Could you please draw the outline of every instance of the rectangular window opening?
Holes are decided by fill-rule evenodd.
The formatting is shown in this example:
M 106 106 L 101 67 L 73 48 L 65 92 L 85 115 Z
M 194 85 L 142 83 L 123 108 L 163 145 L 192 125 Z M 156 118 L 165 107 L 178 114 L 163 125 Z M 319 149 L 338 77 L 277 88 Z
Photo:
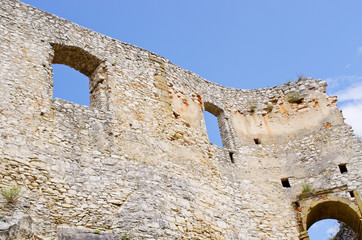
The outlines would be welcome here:
M 349 172 L 347 170 L 346 164 L 339 164 L 338 167 L 339 165 L 339 169 L 342 174 L 345 173 Z
M 217 116 L 205 110 L 204 113 L 204 118 L 208 136 L 210 142 L 220 147 L 223 147 L 222 138 L 220 130 Z
M 233 152 L 229 152 L 229 156 L 232 163 L 235 163 L 234 158 L 234 153 Z
M 210 102 L 204 102 L 204 118 L 207 132 L 209 140 L 212 144 L 228 149 L 233 149 L 233 143 L 231 134 L 230 130 L 229 121 L 225 114 L 223 109 Z M 211 121 L 214 123 L 210 122 L 211 119 L 215 119 Z
M 53 98 L 59 98 L 81 105 L 90 106 L 89 82 L 89 78 L 85 75 L 70 67 L 66 65 L 60 64 L 52 64 L 53 72 L 53 81 L 54 85 L 53 90 Z
M 291 186 L 289 182 L 288 178 L 285 178 L 281 179 L 282 186 L 285 188 L 290 188 Z
M 254 138 L 253 141 L 254 139 L 254 143 L 258 145 L 262 143 L 261 142 L 259 138 Z

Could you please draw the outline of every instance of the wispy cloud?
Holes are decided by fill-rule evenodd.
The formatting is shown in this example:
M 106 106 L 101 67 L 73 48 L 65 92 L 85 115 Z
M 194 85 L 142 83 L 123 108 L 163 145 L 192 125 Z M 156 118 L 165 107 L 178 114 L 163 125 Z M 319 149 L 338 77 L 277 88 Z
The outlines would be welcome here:
M 342 75 L 340 76 L 339 76 L 331 78 L 327 78 L 326 81 L 328 83 L 329 87 L 333 89 L 340 88 L 345 88 L 346 85 L 350 85 L 362 82 L 362 76 L 358 75 Z
M 362 46 L 361 46 L 359 47 L 358 47 L 357 51 L 357 55 L 358 57 L 362 55 Z
M 341 107 L 343 114 L 346 120 L 344 121 L 348 124 L 351 125 L 356 135 L 361 136 L 362 136 L 362 125 L 361 121 L 362 117 L 362 101 L 356 103 L 356 102 L 343 105 Z
M 338 221 L 334 219 L 324 219 L 313 224 L 308 230 L 309 235 L 311 239 L 314 239 L 325 240 L 329 239 L 336 234 L 339 230 L 339 225 L 340 225 Z
M 336 224 L 335 224 L 326 231 L 326 234 L 330 237 L 334 237 L 336 235 L 339 230 L 339 228 L 340 224 L 338 223 Z
M 356 83 L 344 89 L 339 90 L 336 94 L 338 97 L 339 101 L 349 101 L 354 100 L 352 101 L 362 100 L 362 82 L 358 82 L 360 83 Z
M 352 65 L 353 64 L 348 64 L 343 68 L 346 69 L 347 69 L 351 67 Z
M 362 120 L 361 122 L 362 116 L 362 76 L 354 75 L 350 76 L 339 76 L 335 78 L 331 78 L 327 79 L 327 83 L 331 86 L 333 92 L 328 94 L 332 95 L 336 95 L 338 98 L 338 104 L 342 111 L 344 117 L 347 124 L 351 125 L 354 131 L 357 135 L 362 136 Z

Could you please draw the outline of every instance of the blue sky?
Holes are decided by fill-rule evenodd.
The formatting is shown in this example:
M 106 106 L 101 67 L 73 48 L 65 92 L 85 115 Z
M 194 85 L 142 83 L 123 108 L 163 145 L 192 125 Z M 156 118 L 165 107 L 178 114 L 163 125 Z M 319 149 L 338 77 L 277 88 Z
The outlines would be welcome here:
M 297 79 L 297 75 L 323 79 L 329 83 L 328 94 L 340 96 L 339 105 L 344 111 L 344 115 L 358 134 L 362 135 L 362 99 L 362 31 L 360 27 L 361 19 L 362 1 L 356 0 L 343 1 L 337 0 L 309 0 L 301 1 L 279 0 L 259 0 L 255 1 L 237 0 L 218 1 L 214 0 L 180 0 L 176 1 L 162 0 L 134 0 L 130 1 L 108 0 L 101 3 L 94 0 L 64 0 L 60 1 L 38 0 L 24 0 L 24 2 L 111 37 L 147 49 L 165 57 L 174 63 L 207 79 L 225 86 L 248 89 L 274 86 Z
M 336 235 L 336 234 L 339 230 L 340 225 L 337 220 L 331 219 L 324 219 L 326 220 L 319 221 L 315 223 L 310 227 L 308 231 L 310 239 L 311 240 L 328 240 L 332 237 Z
M 24 2 L 111 37 L 147 49 L 167 58 L 172 62 L 209 80 L 225 86 L 248 89 L 270 87 L 297 80 L 297 76 L 311 77 L 326 80 L 329 85 L 326 92 L 330 95 L 338 95 L 339 106 L 342 110 L 347 123 L 351 124 L 356 133 L 362 137 L 362 64 L 362 13 L 362 1 L 358 0 L 307 0 L 301 1 L 279 0 L 257 0 L 253 1 L 239 0 L 153 0 L 109 0 L 105 1 L 85 0 L 64 0 L 60 1 L 38 0 L 22 0 Z

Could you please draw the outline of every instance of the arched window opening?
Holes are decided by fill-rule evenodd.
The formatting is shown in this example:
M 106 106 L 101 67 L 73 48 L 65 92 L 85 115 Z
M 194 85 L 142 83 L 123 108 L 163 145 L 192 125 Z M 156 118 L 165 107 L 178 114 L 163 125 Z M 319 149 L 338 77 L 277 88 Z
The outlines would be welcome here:
M 53 72 L 53 80 L 54 84 L 53 91 L 53 98 L 59 98 L 76 103 L 82 105 L 90 106 L 89 82 L 89 78 L 74 69 L 62 64 L 52 64 Z
M 108 110 L 108 88 L 106 79 L 107 77 L 107 70 L 105 64 L 99 59 L 81 48 L 73 46 L 69 46 L 58 44 L 52 44 L 54 52 L 52 60 L 52 65 L 55 71 L 54 78 L 54 88 L 64 84 L 65 86 L 58 89 L 54 89 L 53 97 L 58 97 L 84 105 L 86 105 L 104 110 Z M 84 78 L 78 76 L 74 77 L 74 72 L 71 70 L 67 70 L 63 67 L 58 68 L 58 64 L 62 64 L 74 69 L 88 77 L 87 85 L 90 86 L 86 88 L 82 85 L 85 84 L 83 80 L 78 81 L 75 78 Z M 66 93 L 66 97 L 59 95 L 59 92 Z M 73 95 L 72 91 L 77 96 L 68 97 L 68 94 Z M 70 72 L 72 72 L 72 76 L 67 75 Z M 78 99 L 83 99 L 80 101 L 76 100 Z M 68 84 L 64 83 L 68 81 Z M 87 101 L 84 99 L 90 99 Z
M 314 223 L 308 230 L 309 239 L 312 240 L 331 240 L 348 239 L 352 240 L 356 239 L 357 240 L 357 235 L 348 225 L 343 222 L 339 221 L 335 219 L 324 219 Z
M 218 120 L 217 117 L 207 111 L 204 111 L 204 118 L 207 130 L 209 141 L 214 144 L 218 146 L 223 147 L 220 133 L 218 124 Z

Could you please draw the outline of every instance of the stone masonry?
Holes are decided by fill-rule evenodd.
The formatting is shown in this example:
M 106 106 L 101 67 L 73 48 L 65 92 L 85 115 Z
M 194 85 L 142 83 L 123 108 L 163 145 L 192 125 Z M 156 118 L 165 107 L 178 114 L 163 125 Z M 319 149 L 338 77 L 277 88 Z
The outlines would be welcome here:
M 59 229 L 72 228 L 89 229 L 89 233 L 100 233 L 104 240 L 107 233 L 122 237 L 126 234 L 132 239 L 308 239 L 307 229 L 313 222 L 326 218 L 334 218 L 346 222 L 362 239 L 361 230 L 362 152 L 362 141 L 354 135 L 350 126 L 346 125 L 336 103 L 337 98 L 325 95 L 326 84 L 323 80 L 303 79 L 272 88 L 249 90 L 228 88 L 208 81 L 173 64 L 168 60 L 151 52 L 100 34 L 15 0 L 0 0 L 0 172 L 1 187 L 20 186 L 23 194 L 16 205 L 7 204 L 3 198 L 0 204 L 0 216 L 28 215 L 32 218 L 33 239 L 56 239 Z M 65 64 L 89 77 L 90 106 L 84 106 L 53 97 L 53 81 L 52 64 Z M 203 116 L 204 109 L 217 116 L 224 148 L 209 143 Z M 309 184 L 312 191 L 302 194 L 302 184 Z

